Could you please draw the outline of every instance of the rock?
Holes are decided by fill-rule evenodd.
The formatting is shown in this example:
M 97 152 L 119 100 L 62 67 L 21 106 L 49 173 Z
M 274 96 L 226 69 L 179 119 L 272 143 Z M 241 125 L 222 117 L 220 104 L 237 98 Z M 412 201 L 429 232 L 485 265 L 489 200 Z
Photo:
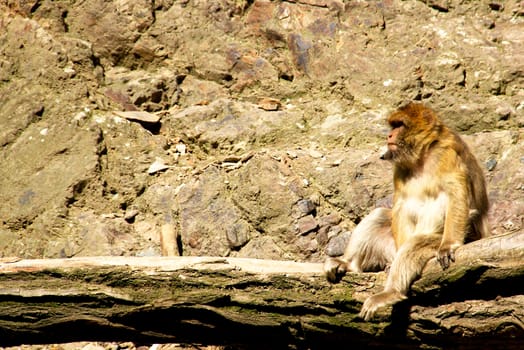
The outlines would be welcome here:
M 313 158 L 318 159 L 323 157 L 323 155 L 320 151 L 312 149 L 312 150 L 309 151 L 309 155 Z
M 465 85 L 466 74 L 465 70 L 460 61 L 450 55 L 443 55 L 442 57 L 438 57 L 435 61 L 428 64 L 424 64 L 422 67 L 424 74 L 422 78 L 423 85 L 431 89 L 440 90 L 444 88 L 448 84 Z
M 124 218 L 127 222 L 131 222 L 130 223 L 134 221 L 136 216 L 140 213 L 139 212 L 137 209 L 128 209 L 130 210 L 126 210 L 126 212 L 124 216 Z
M 325 252 L 327 256 L 334 257 L 343 255 L 346 247 L 349 241 L 350 236 L 350 232 L 344 232 L 344 233 L 334 237 L 330 239 L 328 244 L 325 249 Z
M 244 220 L 240 220 L 235 223 L 230 227 L 226 228 L 226 235 L 230 248 L 233 249 L 238 250 L 248 242 L 250 237 L 250 232 L 251 228 L 248 222 Z
M 297 226 L 297 231 L 298 235 L 305 235 L 317 229 L 318 228 L 318 224 L 315 219 L 312 215 L 308 215 L 298 219 Z
M 224 98 L 228 96 L 227 90 L 220 84 L 216 82 L 196 78 L 190 75 L 185 77 L 180 85 L 178 93 L 179 95 L 179 99 L 178 103 L 183 106 L 200 105 L 206 105 L 221 98 Z
M 312 254 L 318 251 L 318 245 L 317 240 L 309 236 L 301 236 L 297 238 L 296 243 L 297 247 L 304 253 L 306 257 L 311 259 Z
M 118 256 L 123 254 L 134 255 L 134 253 L 158 243 L 159 242 L 148 242 L 134 232 L 133 228 L 122 218 L 113 216 L 105 217 L 86 210 L 72 210 L 69 216 L 68 225 L 64 225 L 57 233 L 53 240 L 49 242 L 40 239 L 36 240 L 33 238 L 26 244 L 26 254 L 34 254 L 39 251 L 43 251 L 45 256 L 54 256 L 63 258 L 77 256 L 105 256 L 114 255 Z M 32 227 L 36 230 L 40 230 L 45 228 L 50 219 L 44 216 L 51 215 L 51 213 L 38 217 Z
M 497 164 L 497 160 L 495 159 L 489 159 L 486 163 L 486 167 L 488 171 L 490 171 L 494 170 Z
M 233 91 L 241 91 L 245 88 L 263 81 L 278 81 L 279 74 L 277 70 L 266 58 L 254 55 L 250 52 L 246 52 L 239 57 L 234 63 L 234 67 L 232 70 L 236 79 L 236 83 L 231 87 Z M 263 105 L 271 108 L 269 101 Z M 270 102 L 273 107 L 278 107 L 275 102 Z M 273 108 L 268 110 L 274 110 Z
M 225 191 L 226 187 L 223 176 L 217 167 L 209 167 L 194 181 L 181 188 L 176 198 L 177 203 L 182 244 L 183 255 L 206 255 L 227 256 L 232 248 L 237 249 L 246 243 L 249 238 L 249 233 L 252 229 L 242 218 L 241 212 L 230 199 L 219 195 Z
M 3 160 L 0 172 L 0 182 L 2 190 L 0 198 L 6 200 L 6 204 L 0 207 L 0 214 L 5 224 L 13 228 L 20 227 L 25 222 L 31 222 L 50 207 L 59 207 L 65 203 L 73 203 L 79 200 L 84 190 L 90 185 L 95 183 L 95 173 L 99 163 L 98 154 L 99 133 L 79 130 L 72 126 L 57 123 L 47 128 L 46 136 L 41 134 L 42 124 L 35 123 L 25 129 L 12 146 L 2 154 L 7 157 Z M 16 178 L 9 174 L 17 174 Z
M 446 122 L 466 139 L 486 171 L 491 206 L 490 219 L 494 234 L 522 229 L 524 177 L 522 172 L 524 112 L 522 100 L 522 6 L 516 2 L 415 1 L 344 2 L 337 0 L 265 1 L 117 1 L 87 0 L 81 3 L 42 0 L 25 2 L 12 1 L 0 3 L 0 199 L 6 204 L 0 208 L 0 244 L 3 255 L 30 257 L 57 257 L 83 254 L 150 255 L 170 254 L 234 256 L 322 261 L 327 253 L 342 253 L 344 232 L 350 230 L 376 206 L 392 206 L 391 165 L 379 159 L 388 129 L 384 118 L 401 100 L 420 100 L 436 110 Z M 152 177 L 147 172 L 157 158 L 162 160 Z
M 164 160 L 158 157 L 157 157 L 154 162 L 150 165 L 147 171 L 149 175 L 152 175 L 158 172 L 165 170 L 169 168 L 169 166 L 164 163 Z
M 308 40 L 304 39 L 301 34 L 292 34 L 288 36 L 288 45 L 293 56 L 295 66 L 304 74 L 308 75 L 310 65 L 309 50 L 312 49 L 312 43 Z
M 226 55 L 220 52 L 214 52 L 204 56 L 200 56 L 195 58 L 195 65 L 194 69 L 197 77 L 216 82 L 216 83 L 220 84 L 224 83 L 233 79 L 232 75 L 230 71 L 232 67 L 231 62 L 228 62 Z
M 129 120 L 136 121 L 151 123 L 157 123 L 160 121 L 160 117 L 157 115 L 142 111 L 125 111 L 121 112 L 119 111 L 115 111 L 114 113 L 119 116 Z
M 300 199 L 296 204 L 296 209 L 298 212 L 296 215 L 299 217 L 301 217 L 311 213 L 315 211 L 316 207 L 312 200 L 308 199 Z
M 253 2 L 246 16 L 246 23 L 249 29 L 261 34 L 264 26 L 270 21 L 273 16 L 273 13 L 277 4 L 269 1 L 257 0 Z
M 176 152 L 180 154 L 181 155 L 185 155 L 187 151 L 187 147 L 186 145 L 182 143 L 177 143 L 175 147 Z
M 104 90 L 104 95 L 110 99 L 109 104 L 115 103 L 120 108 L 124 109 L 122 117 L 138 121 L 157 124 L 160 120 L 159 112 L 174 103 L 179 102 L 180 96 L 180 90 L 175 73 L 165 69 L 159 69 L 152 72 L 141 70 L 130 70 L 123 67 L 117 67 L 106 71 L 106 86 Z
M 330 226 L 321 226 L 318 231 L 316 236 L 316 240 L 319 246 L 324 246 L 327 244 L 329 237 L 328 238 L 328 233 L 330 229 Z
M 276 260 L 289 259 L 290 255 L 285 252 L 279 245 L 277 240 L 273 237 L 267 236 L 261 236 L 252 239 L 237 253 L 232 256 L 243 257 L 255 258 L 264 259 L 271 259 Z
M 270 98 L 261 98 L 258 103 L 259 107 L 267 111 L 275 111 L 280 109 L 281 108 L 281 104 L 279 100 Z
M 295 122 L 300 119 L 300 115 L 292 111 L 280 111 L 270 112 L 259 109 L 255 104 L 237 102 L 227 99 L 219 99 L 207 106 L 196 106 L 174 114 L 167 118 L 166 124 L 175 130 L 183 130 L 187 137 L 196 139 L 200 145 L 209 152 L 225 150 L 238 150 L 242 144 L 249 143 L 267 138 L 271 139 L 280 134 L 284 135 L 291 130 L 296 130 Z
M 108 2 L 97 0 L 93 0 L 70 8 L 67 14 L 66 24 L 69 32 L 93 43 L 95 54 L 99 56 L 102 60 L 112 64 L 122 63 L 127 60 L 130 64 L 134 59 L 127 56 L 137 39 L 140 37 L 140 33 L 148 29 L 154 21 L 153 11 L 151 2 L 144 0 L 134 1 L 136 2 L 123 1 L 107 3 Z
M 293 219 L 291 215 L 292 208 L 302 194 L 302 189 L 295 186 L 296 182 L 281 163 L 268 156 L 259 156 L 253 158 L 245 165 L 237 171 L 228 176 L 228 188 L 231 194 L 230 198 L 254 227 L 264 227 L 264 232 L 279 232 L 285 236 L 294 237 L 293 226 Z

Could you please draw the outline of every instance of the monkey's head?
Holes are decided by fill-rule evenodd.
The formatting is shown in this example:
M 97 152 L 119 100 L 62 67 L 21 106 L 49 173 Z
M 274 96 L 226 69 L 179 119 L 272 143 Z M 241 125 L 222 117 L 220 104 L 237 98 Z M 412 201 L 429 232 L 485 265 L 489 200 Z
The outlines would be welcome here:
M 391 128 L 387 138 L 387 143 L 388 151 L 380 158 L 393 161 L 395 164 L 412 166 L 417 164 L 422 158 L 424 153 L 433 143 L 438 141 L 438 137 L 443 125 L 433 111 L 419 103 L 409 103 L 389 115 L 387 121 Z

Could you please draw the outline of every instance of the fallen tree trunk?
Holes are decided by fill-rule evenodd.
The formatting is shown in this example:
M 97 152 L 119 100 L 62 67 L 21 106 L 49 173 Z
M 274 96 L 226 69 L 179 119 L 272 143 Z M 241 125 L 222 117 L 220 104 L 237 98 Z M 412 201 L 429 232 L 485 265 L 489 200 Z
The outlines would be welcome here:
M 524 233 L 520 232 L 491 238 L 466 245 L 457 251 L 457 261 L 444 273 L 435 261 L 430 261 L 421 279 L 413 285 L 413 294 L 406 303 L 383 311 L 371 322 L 365 322 L 357 317 L 363 299 L 382 288 L 385 273 L 349 274 L 339 284 L 331 285 L 323 277 L 321 264 L 230 258 L 198 257 L 158 258 L 101 257 L 15 261 L 0 263 L 0 346 L 81 341 L 133 341 L 137 343 L 182 343 L 228 345 L 234 348 L 329 348 L 333 346 L 384 346 L 401 348 L 425 346 L 429 347 L 480 348 L 502 346 L 506 349 L 521 348 L 524 340 Z

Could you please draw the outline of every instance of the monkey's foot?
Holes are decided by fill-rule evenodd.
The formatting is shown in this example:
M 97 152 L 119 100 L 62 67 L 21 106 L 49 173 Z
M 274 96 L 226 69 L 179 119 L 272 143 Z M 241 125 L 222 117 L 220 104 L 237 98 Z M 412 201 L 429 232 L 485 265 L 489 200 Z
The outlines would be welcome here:
M 376 312 L 379 308 L 394 304 L 403 300 L 407 298 L 406 296 L 396 291 L 384 291 L 374 295 L 366 299 L 359 314 L 360 317 L 367 321 L 373 318 Z
M 340 258 L 328 258 L 324 264 L 324 271 L 329 282 L 334 283 L 339 282 L 346 273 L 348 268 L 348 263 L 344 260 Z
M 437 252 L 437 259 L 441 266 L 443 270 L 445 270 L 450 267 L 451 262 L 455 262 L 455 250 L 462 244 L 459 242 L 443 242 L 439 248 Z

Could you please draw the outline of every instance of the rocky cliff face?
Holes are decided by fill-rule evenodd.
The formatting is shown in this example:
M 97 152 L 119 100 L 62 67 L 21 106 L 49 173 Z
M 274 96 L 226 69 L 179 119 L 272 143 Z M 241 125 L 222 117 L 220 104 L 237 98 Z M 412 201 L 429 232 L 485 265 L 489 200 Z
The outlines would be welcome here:
M 378 159 L 387 129 L 384 116 L 403 100 L 419 100 L 434 108 L 451 127 L 462 133 L 485 168 L 489 186 L 493 232 L 498 233 L 522 229 L 524 222 L 524 5 L 521 1 L 415 0 L 356 1 L 322 0 L 273 1 L 220 0 L 10 1 L 0 3 L 0 256 L 65 257 L 84 255 L 215 255 L 320 261 L 327 254 L 340 254 L 350 229 L 373 208 L 390 202 L 390 165 Z

